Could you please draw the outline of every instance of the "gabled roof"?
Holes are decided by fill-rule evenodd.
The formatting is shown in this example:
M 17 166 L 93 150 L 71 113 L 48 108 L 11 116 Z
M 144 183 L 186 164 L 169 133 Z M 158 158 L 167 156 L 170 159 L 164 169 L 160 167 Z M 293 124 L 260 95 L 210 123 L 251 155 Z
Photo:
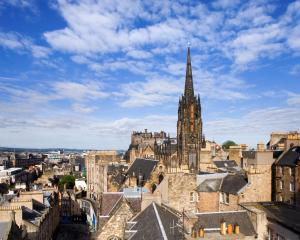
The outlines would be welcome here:
M 238 194 L 247 184 L 247 182 L 243 176 L 238 174 L 229 174 L 222 178 L 209 178 L 203 181 L 196 189 L 196 191 L 201 192 L 219 192 L 217 191 L 233 194 Z
M 123 193 L 121 192 L 114 192 L 110 193 L 103 193 L 102 198 L 100 212 L 100 216 L 109 216 L 109 214 L 113 211 L 117 204 L 123 197 Z
M 179 230 L 180 228 L 180 221 L 179 217 L 168 209 L 164 207 L 160 206 L 153 202 L 152 204 L 151 204 L 138 215 L 132 219 L 125 232 L 126 236 L 131 235 L 127 239 L 133 240 L 150 239 L 167 239 L 171 240 L 180 239 L 182 236 Z
M 197 230 L 198 229 L 202 226 L 206 229 L 215 229 L 220 228 L 221 221 L 225 221 L 227 225 L 228 224 L 232 224 L 233 226 L 237 224 L 240 226 L 240 231 L 243 235 L 248 236 L 252 236 L 256 235 L 256 233 L 253 226 L 251 221 L 246 211 L 233 211 L 231 212 L 223 212 L 201 213 L 197 213 L 198 219 L 194 226 Z
M 243 176 L 236 174 L 232 175 L 228 174 L 223 180 L 220 190 L 222 192 L 233 194 L 237 194 L 247 185 L 247 181 L 245 180 Z
M 42 203 L 39 202 L 34 199 L 32 199 L 33 209 L 34 210 L 38 211 L 38 212 L 42 213 L 46 211 L 47 211 L 48 207 Z
M 157 165 L 159 161 L 158 160 L 146 159 L 137 158 L 130 167 L 128 171 L 127 172 L 127 176 L 130 177 L 135 176 L 133 175 L 138 176 L 139 173 L 142 173 L 144 180 L 148 180 L 152 172 L 155 168 Z
M 291 230 L 296 232 L 300 235 L 300 208 L 296 206 L 280 202 L 263 202 L 261 203 L 255 203 L 256 206 L 260 209 L 265 211 L 269 220 L 280 224 Z
M 33 223 L 31 224 L 39 225 L 38 222 L 39 218 L 40 219 L 42 215 L 43 214 L 35 210 L 32 210 L 26 207 L 22 206 L 22 219 L 25 219 L 23 220 Z
M 273 152 L 273 157 L 274 159 L 278 159 L 281 155 L 283 152 L 284 151 L 276 150 L 274 151 Z
M 280 156 L 276 164 L 277 165 L 282 166 L 286 166 L 295 167 L 297 163 L 297 161 L 300 161 L 300 147 L 298 146 L 291 148 Z
M 126 198 L 127 201 L 129 205 L 134 212 L 136 212 L 136 213 L 141 211 L 141 198 Z
M 196 189 L 196 191 L 201 192 L 218 192 L 220 190 L 222 181 L 224 179 L 220 178 L 214 178 L 212 179 L 207 179 L 202 182 Z

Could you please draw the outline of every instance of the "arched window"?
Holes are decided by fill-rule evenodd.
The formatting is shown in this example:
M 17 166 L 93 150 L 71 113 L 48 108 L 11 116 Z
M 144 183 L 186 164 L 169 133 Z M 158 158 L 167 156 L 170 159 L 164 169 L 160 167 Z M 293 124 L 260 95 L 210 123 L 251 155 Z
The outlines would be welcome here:
M 119 237 L 114 235 L 114 236 L 107 237 L 109 238 L 106 240 L 121 240 L 121 238 L 119 238 Z
M 162 173 L 160 173 L 158 177 L 159 181 L 159 184 L 163 181 L 164 177 Z
M 156 190 L 157 186 L 156 184 L 152 184 L 152 190 L 151 188 L 152 192 L 152 193 Z

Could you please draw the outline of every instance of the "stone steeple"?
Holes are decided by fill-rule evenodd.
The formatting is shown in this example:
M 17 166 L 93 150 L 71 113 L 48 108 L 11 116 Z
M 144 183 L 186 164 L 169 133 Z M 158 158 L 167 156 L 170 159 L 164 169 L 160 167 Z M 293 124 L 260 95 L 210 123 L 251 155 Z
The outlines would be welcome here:
M 188 47 L 187 59 L 186 68 L 185 88 L 184 92 L 184 96 L 188 99 L 194 96 L 193 82 L 192 69 L 190 53 L 190 47 Z
M 185 85 L 184 94 L 179 101 L 178 111 L 177 132 L 177 149 L 178 167 L 185 171 L 193 172 L 197 172 L 200 168 L 200 154 L 202 143 L 202 128 L 201 107 L 200 96 L 196 97 L 194 94 L 193 81 L 191 59 L 190 52 L 190 48 L 188 48 L 187 56 L 186 71 Z

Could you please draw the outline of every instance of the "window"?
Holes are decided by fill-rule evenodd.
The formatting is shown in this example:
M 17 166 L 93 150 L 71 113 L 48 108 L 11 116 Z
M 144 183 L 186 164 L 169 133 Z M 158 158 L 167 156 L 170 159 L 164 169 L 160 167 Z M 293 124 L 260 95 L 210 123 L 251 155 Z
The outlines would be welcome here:
M 194 192 L 190 192 L 190 202 L 194 202 Z
M 290 191 L 293 192 L 295 191 L 295 186 L 294 182 L 290 182 L 289 188 L 290 186 Z
M 279 166 L 277 167 L 278 175 L 281 176 L 283 175 L 283 168 Z
M 279 183 L 279 189 L 282 190 L 283 188 L 283 181 L 280 180 Z
M 290 166 L 289 171 L 289 175 L 292 176 L 292 168 Z
M 281 195 L 278 195 L 277 197 L 277 201 L 282 202 L 282 200 L 283 200 Z
M 199 195 L 200 194 L 196 193 L 196 201 L 199 202 Z
M 220 193 L 220 202 L 222 203 L 229 204 L 229 193 Z

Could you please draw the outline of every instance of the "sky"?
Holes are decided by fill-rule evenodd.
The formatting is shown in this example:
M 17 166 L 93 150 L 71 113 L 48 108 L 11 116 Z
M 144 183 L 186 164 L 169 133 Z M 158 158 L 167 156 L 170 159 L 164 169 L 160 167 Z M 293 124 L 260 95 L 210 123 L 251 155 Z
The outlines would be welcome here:
M 283 131 L 300 130 L 300 1 L 265 0 L 165 1 L 71 0 L 0 0 L 0 146 L 19 147 L 47 147 L 113 149 L 126 149 L 130 141 L 130 135 L 133 130 L 165 131 L 175 138 L 179 96 L 183 95 L 187 46 L 190 45 L 195 93 L 201 96 L 203 128 L 206 138 L 221 143 L 228 139 L 254 146 L 259 142 L 267 142 L 272 131 Z

